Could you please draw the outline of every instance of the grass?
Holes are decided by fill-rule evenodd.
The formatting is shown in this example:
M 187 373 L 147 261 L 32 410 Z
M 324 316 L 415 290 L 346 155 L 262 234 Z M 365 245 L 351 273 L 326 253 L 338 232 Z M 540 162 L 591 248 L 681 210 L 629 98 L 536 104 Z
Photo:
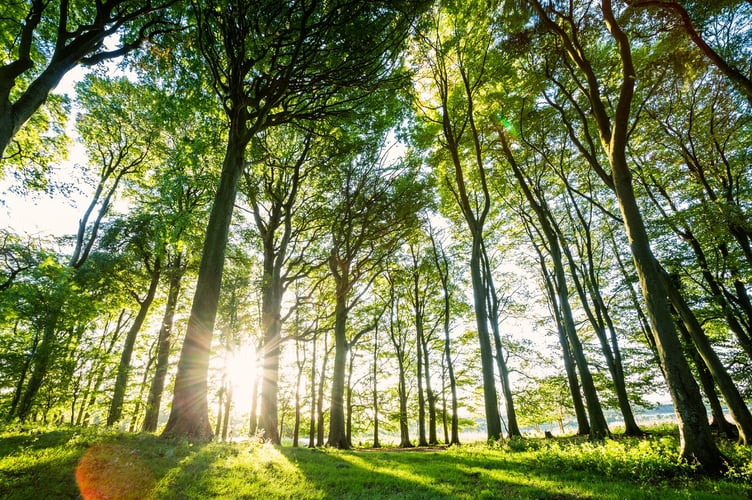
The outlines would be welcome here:
M 673 430 L 656 430 L 647 440 L 620 438 L 593 444 L 578 438 L 549 440 L 535 439 L 503 441 L 490 446 L 478 444 L 452 448 L 405 452 L 390 450 L 361 450 L 349 451 L 280 447 L 259 443 L 242 443 L 195 445 L 187 442 L 164 440 L 148 434 L 129 434 L 92 429 L 65 428 L 25 429 L 16 427 L 0 430 L 0 498 L 159 498 L 481 498 L 586 498 L 609 499 L 648 498 L 752 498 L 752 449 L 722 442 L 723 451 L 736 465 L 725 478 L 707 479 L 677 461 L 677 438 Z

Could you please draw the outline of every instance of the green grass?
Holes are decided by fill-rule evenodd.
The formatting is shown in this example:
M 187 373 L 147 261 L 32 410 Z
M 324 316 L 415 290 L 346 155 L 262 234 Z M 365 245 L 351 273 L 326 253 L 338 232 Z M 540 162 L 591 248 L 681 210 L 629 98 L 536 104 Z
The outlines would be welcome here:
M 81 498 L 82 490 L 87 498 L 413 498 L 577 498 L 610 499 L 639 498 L 752 498 L 752 449 L 722 442 L 723 450 L 735 465 L 725 478 L 708 479 L 697 474 L 689 466 L 678 463 L 676 433 L 658 429 L 646 440 L 619 438 L 594 444 L 578 438 L 550 440 L 534 439 L 503 441 L 492 446 L 476 444 L 457 448 L 416 451 L 374 450 L 347 451 L 278 447 L 258 443 L 193 445 L 184 441 L 168 441 L 146 434 L 128 434 L 90 429 L 64 428 L 42 429 L 7 428 L 0 431 L 0 498 Z

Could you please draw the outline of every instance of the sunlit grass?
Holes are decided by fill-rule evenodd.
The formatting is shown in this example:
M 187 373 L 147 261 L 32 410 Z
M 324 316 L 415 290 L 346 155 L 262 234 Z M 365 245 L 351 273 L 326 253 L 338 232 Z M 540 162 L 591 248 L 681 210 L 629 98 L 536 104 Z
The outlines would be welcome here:
M 752 450 L 722 441 L 723 451 L 735 464 L 727 478 L 706 479 L 678 461 L 676 435 L 662 431 L 646 439 L 621 438 L 594 443 L 577 438 L 549 440 L 535 439 L 503 441 L 492 446 L 483 444 L 419 451 L 367 450 L 344 451 L 329 449 L 281 448 L 257 442 L 198 445 L 179 440 L 164 440 L 148 434 L 130 434 L 88 429 L 6 429 L 0 432 L 0 498 L 79 498 L 82 492 L 85 498 L 296 498 L 306 499 L 329 498 L 577 498 L 610 499 L 633 498 L 752 498 Z

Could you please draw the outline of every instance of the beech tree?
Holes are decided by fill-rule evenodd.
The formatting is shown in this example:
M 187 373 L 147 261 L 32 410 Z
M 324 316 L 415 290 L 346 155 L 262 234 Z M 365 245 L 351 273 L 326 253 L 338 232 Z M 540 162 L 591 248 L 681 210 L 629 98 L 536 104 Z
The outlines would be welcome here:
M 239 180 L 245 165 L 245 152 L 248 144 L 259 132 L 277 125 L 303 119 L 312 120 L 352 110 L 367 95 L 363 90 L 372 90 L 391 78 L 412 19 L 420 9 L 420 2 L 331 2 L 214 0 L 207 2 L 194 2 L 192 11 L 196 20 L 199 45 L 229 124 L 226 153 L 207 228 L 192 309 L 178 365 L 172 409 L 164 435 L 182 436 L 203 440 L 211 437 L 206 398 L 206 381 L 213 326 L 216 313 L 226 246 Z
M 712 438 L 699 389 L 682 352 L 681 345 L 670 309 L 668 297 L 669 291 L 664 274 L 650 246 L 650 241 L 636 196 L 627 156 L 631 113 L 635 92 L 636 72 L 629 35 L 618 20 L 612 0 L 601 0 L 600 5 L 600 20 L 605 24 L 619 69 L 618 82 L 613 104 L 605 100 L 598 73 L 587 53 L 583 51 L 575 14 L 571 12 L 567 15 L 548 10 L 538 0 L 529 0 L 529 4 L 534 10 L 542 26 L 558 40 L 564 53 L 571 60 L 593 116 L 594 125 L 598 131 L 600 144 L 607 157 L 611 172 L 597 171 L 605 183 L 614 190 L 629 239 L 633 259 L 639 278 L 660 361 L 677 413 L 682 440 L 681 458 L 700 464 L 708 473 L 715 473 L 725 469 L 725 460 Z
M 334 340 L 335 354 L 332 378 L 330 424 L 328 445 L 339 448 L 349 448 L 345 432 L 344 410 L 345 370 L 348 351 L 361 337 L 375 328 L 375 321 L 348 335 L 348 315 L 368 291 L 390 256 L 407 236 L 420 223 L 419 212 L 426 204 L 424 185 L 416 165 L 407 158 L 393 164 L 384 156 L 386 151 L 378 141 L 339 164 L 330 166 L 323 191 L 329 193 L 329 213 L 327 217 L 331 239 L 328 260 L 328 267 L 335 285 L 334 323 Z
M 73 239 L 73 249 L 67 260 L 67 279 L 72 283 L 87 261 L 97 241 L 101 226 L 124 179 L 144 170 L 151 161 L 157 158 L 155 143 L 158 135 L 156 128 L 144 116 L 150 112 L 146 102 L 150 97 L 149 90 L 137 91 L 137 86 L 124 79 L 108 80 L 91 75 L 79 85 L 80 99 L 83 109 L 78 118 L 77 128 L 85 139 L 93 174 L 94 190 L 78 224 L 78 229 Z M 61 297 L 62 301 L 55 307 L 50 307 L 38 348 L 35 352 L 31 371 L 23 394 L 16 409 L 16 416 L 23 421 L 27 417 L 37 393 L 46 375 L 55 339 L 57 324 L 65 303 L 65 298 Z M 131 100 L 133 107 L 123 105 L 123 100 Z

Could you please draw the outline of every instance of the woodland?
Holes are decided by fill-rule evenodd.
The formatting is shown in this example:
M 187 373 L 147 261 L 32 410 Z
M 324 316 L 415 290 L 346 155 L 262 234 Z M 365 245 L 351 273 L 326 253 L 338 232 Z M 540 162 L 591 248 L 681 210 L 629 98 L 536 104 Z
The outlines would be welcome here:
M 45 425 L 116 430 L 195 442 L 251 440 L 276 445 L 344 450 L 361 447 L 435 447 L 477 440 L 505 447 L 536 436 L 579 436 L 594 443 L 645 437 L 643 414 L 660 402 L 671 404 L 675 459 L 701 475 L 715 476 L 735 470 L 728 442 L 748 451 L 752 434 L 752 5 L 751 0 L 284 0 L 61 0 L 9 0 L 0 5 L 0 181 L 4 194 L 31 204 L 42 198 L 79 203 L 77 221 L 61 236 L 27 231 L 20 222 L 21 207 L 0 228 L 0 418 L 5 426 Z M 71 74 L 78 75 L 70 93 L 55 88 Z

